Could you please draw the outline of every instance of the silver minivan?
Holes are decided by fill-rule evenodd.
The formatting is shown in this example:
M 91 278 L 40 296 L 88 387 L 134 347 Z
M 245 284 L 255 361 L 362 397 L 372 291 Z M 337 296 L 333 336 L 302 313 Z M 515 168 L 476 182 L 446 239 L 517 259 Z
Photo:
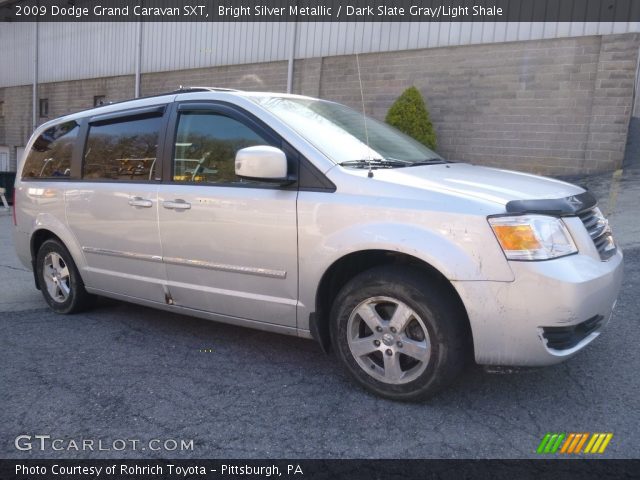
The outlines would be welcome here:
M 423 399 L 451 382 L 470 359 L 482 365 L 545 366 L 570 358 L 596 338 L 610 319 L 621 284 L 623 256 L 592 194 L 575 185 L 534 175 L 451 162 L 394 129 L 345 106 L 309 97 L 194 87 L 162 95 L 104 106 L 52 120 L 36 129 L 19 164 L 15 190 L 14 240 L 19 259 L 34 272 L 35 283 L 54 312 L 69 314 L 89 307 L 96 294 L 203 318 L 315 339 L 325 351 L 333 350 L 356 382 L 383 397 L 401 400 Z

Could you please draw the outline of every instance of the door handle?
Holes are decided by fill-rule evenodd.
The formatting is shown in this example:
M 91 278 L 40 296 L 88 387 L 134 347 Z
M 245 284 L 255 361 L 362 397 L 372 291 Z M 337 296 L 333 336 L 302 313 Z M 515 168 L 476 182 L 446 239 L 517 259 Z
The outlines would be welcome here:
M 129 198 L 128 203 L 131 206 L 137 207 L 150 208 L 153 206 L 153 202 L 150 200 L 146 199 L 136 196 Z
M 181 199 L 175 199 L 177 200 L 169 201 L 164 201 L 163 203 L 163 207 L 167 209 L 180 210 L 187 210 L 191 208 L 191 204 Z

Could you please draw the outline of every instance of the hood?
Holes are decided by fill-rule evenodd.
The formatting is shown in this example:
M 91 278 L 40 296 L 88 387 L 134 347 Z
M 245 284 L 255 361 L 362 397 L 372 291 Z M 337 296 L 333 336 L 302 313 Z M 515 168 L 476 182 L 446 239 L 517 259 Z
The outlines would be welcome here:
M 513 200 L 555 199 L 576 195 L 584 192 L 584 188 L 562 181 L 530 174 L 462 163 L 451 163 L 392 169 L 379 169 L 374 171 L 375 179 L 391 182 L 400 185 L 409 187 L 444 192 L 449 192 L 464 196 L 473 197 L 503 205 Z

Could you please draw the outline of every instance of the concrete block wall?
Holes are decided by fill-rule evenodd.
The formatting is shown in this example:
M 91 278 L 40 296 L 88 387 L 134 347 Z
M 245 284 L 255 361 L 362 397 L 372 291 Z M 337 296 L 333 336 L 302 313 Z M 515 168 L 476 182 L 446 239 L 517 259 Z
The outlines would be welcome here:
M 309 59 L 299 59 L 294 62 L 293 93 L 298 94 L 306 95 L 314 97 L 321 97 L 320 89 L 323 66 L 323 58 L 318 57 Z
M 627 34 L 602 37 L 598 36 L 369 54 L 359 57 L 367 113 L 383 120 L 389 107 L 405 88 L 414 85 L 424 94 L 438 137 L 438 151 L 447 158 L 549 175 L 561 175 L 611 170 L 619 167 L 623 159 L 631 108 L 640 34 Z M 326 57 L 322 61 L 319 96 L 362 109 L 355 56 Z M 302 79 L 300 93 L 316 95 L 315 85 L 306 89 Z
M 638 34 L 602 37 L 601 41 L 598 65 L 592 99 L 591 114 L 584 166 L 591 166 L 597 170 L 608 170 L 621 167 L 625 153 L 625 149 L 633 107 L 633 94 L 638 58 Z
M 549 175 L 565 175 L 612 170 L 620 167 L 625 153 L 632 107 L 640 34 L 631 33 L 621 35 L 597 36 L 374 53 L 359 56 L 366 112 L 383 120 L 389 107 L 405 88 L 415 84 L 424 94 L 438 137 L 438 152 L 450 159 Z M 200 85 L 283 92 L 287 85 L 287 61 L 142 74 L 141 95 L 150 95 L 173 90 L 180 85 Z M 355 55 L 295 60 L 294 68 L 294 92 L 339 101 L 358 109 L 362 107 Z M 133 97 L 135 78 L 126 76 L 43 84 L 39 85 L 39 98 L 49 98 L 49 118 L 92 107 L 94 95 L 105 95 L 109 102 Z M 4 118 L 0 118 L 0 145 L 23 146 L 31 133 L 31 86 L 0 88 L 0 101 L 4 101 Z
M 40 118 L 38 110 L 36 121 L 38 125 L 60 116 L 92 108 L 94 103 L 94 96 L 104 95 L 107 101 L 118 101 L 132 98 L 134 94 L 134 76 L 120 76 L 104 78 L 42 84 L 38 86 L 38 99 L 47 99 L 49 108 L 48 115 Z M 24 146 L 28 140 L 33 130 L 32 103 L 32 85 L 15 87 L 0 88 L 0 101 L 4 101 L 4 117 L 0 119 L 0 145 L 9 145 L 11 166 L 15 169 L 17 160 L 16 155 L 16 147 Z
M 39 118 L 39 123 L 70 113 L 93 108 L 95 96 L 105 96 L 105 102 L 116 102 L 133 98 L 135 91 L 135 80 L 133 76 L 120 76 L 114 77 L 91 79 L 68 82 L 45 83 L 38 86 L 39 99 L 48 98 L 49 112 L 47 118 Z
M 16 169 L 16 147 L 25 145 L 26 141 L 29 137 L 32 131 L 32 106 L 31 108 L 32 91 L 31 86 L 20 86 L 8 88 L 0 88 L 0 99 L 3 103 L 3 115 L 0 119 L 0 145 L 9 146 L 9 160 L 12 171 Z
M 287 61 L 255 64 L 238 65 L 155 73 L 143 74 L 141 80 L 141 95 L 152 95 L 176 90 L 180 86 L 212 86 L 244 90 L 285 92 L 287 88 Z
M 628 168 L 633 167 L 640 168 L 640 78 L 635 78 L 635 84 L 636 88 L 635 93 L 635 97 L 627 137 L 624 161 L 623 162 L 623 167 Z

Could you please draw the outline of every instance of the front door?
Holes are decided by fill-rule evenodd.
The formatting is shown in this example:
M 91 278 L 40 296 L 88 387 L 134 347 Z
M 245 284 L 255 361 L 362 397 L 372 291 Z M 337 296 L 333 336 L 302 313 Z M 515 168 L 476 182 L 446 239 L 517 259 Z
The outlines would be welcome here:
M 158 198 L 160 235 L 170 294 L 175 305 L 232 317 L 296 327 L 297 273 L 296 190 L 241 179 L 235 176 L 235 154 L 239 149 L 256 145 L 281 146 L 274 134 L 258 124 L 247 115 L 228 107 L 212 104 L 182 104 L 176 107 L 176 132 L 172 142 L 171 172 L 164 172 L 171 180 L 160 185 Z

